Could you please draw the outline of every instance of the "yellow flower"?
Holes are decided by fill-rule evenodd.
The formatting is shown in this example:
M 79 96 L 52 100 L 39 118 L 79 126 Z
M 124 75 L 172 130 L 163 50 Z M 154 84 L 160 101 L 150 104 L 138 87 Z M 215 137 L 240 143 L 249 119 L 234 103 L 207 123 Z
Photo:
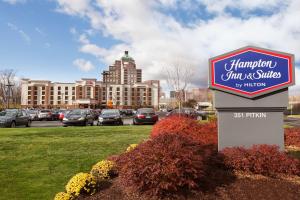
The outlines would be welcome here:
M 92 176 L 88 173 L 79 173 L 77 174 L 71 178 L 66 186 L 66 189 L 67 193 L 76 196 L 80 196 L 78 195 L 84 193 L 87 194 L 91 194 L 95 193 L 96 189 L 96 182 Z
M 136 148 L 138 145 L 139 144 L 131 144 L 126 150 L 126 152 L 129 152 Z
M 71 200 L 74 198 L 69 194 L 64 192 L 60 192 L 56 194 L 54 200 Z
M 113 174 L 115 169 L 115 165 L 113 161 L 105 160 L 99 162 L 93 166 L 91 171 L 90 173 L 95 179 L 100 180 L 106 179 L 110 179 L 112 174 Z

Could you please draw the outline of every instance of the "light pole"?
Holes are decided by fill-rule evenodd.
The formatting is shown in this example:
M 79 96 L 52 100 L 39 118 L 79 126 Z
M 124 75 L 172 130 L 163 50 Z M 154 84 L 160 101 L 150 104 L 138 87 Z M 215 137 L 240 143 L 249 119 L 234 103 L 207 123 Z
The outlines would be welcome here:
M 108 107 L 108 94 L 107 87 L 108 89 L 107 78 L 108 73 L 109 72 L 105 71 L 102 73 L 103 77 L 103 81 L 105 84 L 105 88 L 106 92 L 105 90 L 106 100 L 106 107 Z
M 14 84 L 10 84 L 9 80 L 8 83 L 9 84 L 4 85 L 8 88 L 7 91 L 7 108 L 9 109 L 10 93 L 11 89 L 12 86 L 13 88 Z

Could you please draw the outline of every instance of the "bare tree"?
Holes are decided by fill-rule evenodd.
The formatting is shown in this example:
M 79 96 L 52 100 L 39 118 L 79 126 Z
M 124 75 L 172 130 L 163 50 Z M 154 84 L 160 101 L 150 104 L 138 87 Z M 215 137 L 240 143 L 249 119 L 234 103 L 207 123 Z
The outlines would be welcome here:
M 177 102 L 179 109 L 181 109 L 182 105 L 182 104 L 185 100 L 186 96 L 186 90 L 194 73 L 192 72 L 194 71 L 192 67 L 187 64 L 174 64 L 174 65 L 167 68 L 166 67 L 167 78 L 167 82 L 170 90 L 174 91 L 175 93 L 175 98 Z
M 16 74 L 16 73 L 14 70 L 10 69 L 3 69 L 5 70 L 0 70 L 0 99 L 1 107 L 3 108 L 8 107 L 10 102 L 15 106 L 20 104 L 21 98 L 21 87 L 20 83 L 15 80 Z

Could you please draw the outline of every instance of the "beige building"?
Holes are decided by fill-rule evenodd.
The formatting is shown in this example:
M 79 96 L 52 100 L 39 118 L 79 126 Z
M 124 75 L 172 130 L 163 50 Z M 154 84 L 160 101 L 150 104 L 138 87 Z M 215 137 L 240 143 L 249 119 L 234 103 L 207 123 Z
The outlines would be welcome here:
M 158 108 L 159 100 L 160 84 L 158 80 L 151 80 L 142 82 L 142 69 L 136 69 L 136 65 L 134 59 L 129 56 L 127 51 L 125 51 L 125 55 L 121 59 L 115 61 L 114 65 L 110 66 L 108 71 L 104 71 L 102 74 L 103 81 L 98 81 L 92 78 L 84 78 L 74 83 L 67 83 L 53 82 L 46 80 L 38 80 L 22 79 L 22 92 L 21 103 L 22 107 L 39 108 L 76 108 L 80 107 L 85 108 L 101 108 L 105 107 L 111 102 L 115 108 L 127 108 L 150 107 Z

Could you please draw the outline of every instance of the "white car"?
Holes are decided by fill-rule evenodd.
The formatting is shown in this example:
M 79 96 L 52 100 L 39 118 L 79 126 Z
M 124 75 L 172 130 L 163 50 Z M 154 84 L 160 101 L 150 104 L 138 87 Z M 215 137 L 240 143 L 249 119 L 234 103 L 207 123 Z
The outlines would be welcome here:
M 41 120 L 51 120 L 52 119 L 52 115 L 51 110 L 40 110 L 38 115 L 38 119 Z

